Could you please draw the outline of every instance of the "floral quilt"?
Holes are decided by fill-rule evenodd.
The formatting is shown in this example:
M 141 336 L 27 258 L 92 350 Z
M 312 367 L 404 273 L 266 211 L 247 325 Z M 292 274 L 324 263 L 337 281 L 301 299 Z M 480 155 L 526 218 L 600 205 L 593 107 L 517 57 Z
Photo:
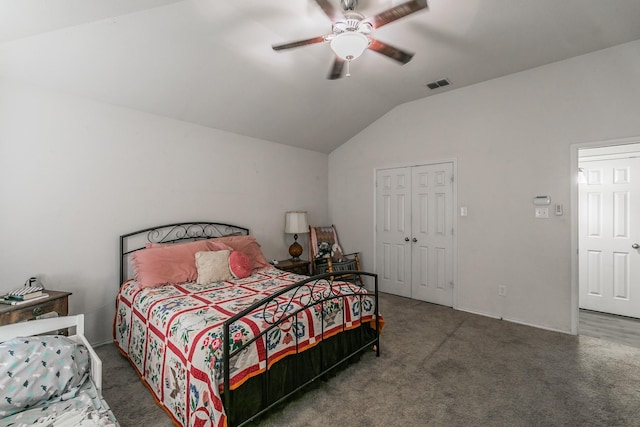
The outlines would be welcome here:
M 124 283 L 118 294 L 113 336 L 120 349 L 130 360 L 157 400 L 180 426 L 225 426 L 226 420 L 221 395 L 223 379 L 222 362 L 222 341 L 224 321 L 270 294 L 306 278 L 273 268 L 265 268 L 244 279 L 236 279 L 204 285 L 192 283 L 172 285 L 149 289 L 137 290 L 134 281 Z M 334 284 L 330 290 L 342 297 L 320 304 L 316 304 L 298 314 L 295 319 L 285 322 L 232 359 L 230 386 L 235 389 L 248 379 L 265 371 L 267 367 L 290 354 L 312 347 L 322 339 L 374 320 L 374 301 L 365 290 L 351 284 Z M 232 351 L 265 329 L 273 316 L 308 304 L 309 293 L 299 292 L 294 295 L 287 293 L 277 297 L 277 309 L 257 310 L 232 325 L 230 329 Z M 328 285 L 313 287 L 313 294 L 325 292 Z

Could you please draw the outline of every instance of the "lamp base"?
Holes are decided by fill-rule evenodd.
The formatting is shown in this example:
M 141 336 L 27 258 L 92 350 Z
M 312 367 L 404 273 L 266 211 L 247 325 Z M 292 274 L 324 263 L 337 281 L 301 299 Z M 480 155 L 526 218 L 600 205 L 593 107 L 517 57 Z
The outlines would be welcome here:
M 293 261 L 299 261 L 300 259 L 300 255 L 302 254 L 303 250 L 302 246 L 294 240 L 294 241 L 289 248 L 289 253 L 292 258 L 290 259 Z

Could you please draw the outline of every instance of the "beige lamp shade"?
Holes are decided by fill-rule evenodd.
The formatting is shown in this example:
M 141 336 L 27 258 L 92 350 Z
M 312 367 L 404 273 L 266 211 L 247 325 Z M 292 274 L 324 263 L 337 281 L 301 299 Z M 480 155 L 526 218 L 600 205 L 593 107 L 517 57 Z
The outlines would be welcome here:
M 286 212 L 285 221 L 285 234 L 293 234 L 304 233 L 309 232 L 307 218 L 307 211 L 290 211 Z

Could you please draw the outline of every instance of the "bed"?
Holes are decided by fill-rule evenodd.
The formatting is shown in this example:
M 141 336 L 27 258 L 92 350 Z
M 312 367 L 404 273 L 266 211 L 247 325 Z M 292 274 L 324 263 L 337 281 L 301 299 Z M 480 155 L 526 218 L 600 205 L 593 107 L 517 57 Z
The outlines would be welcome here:
M 268 263 L 247 228 L 226 224 L 207 222 L 190 222 L 153 227 L 120 236 L 120 287 L 117 298 L 114 325 L 114 340 L 120 351 L 130 362 L 157 402 L 178 426 L 238 426 L 253 421 L 319 379 L 358 360 L 363 353 L 372 350 L 380 354 L 379 334 L 383 321 L 378 312 L 378 290 L 377 275 L 359 271 L 349 271 L 309 277 L 281 271 Z M 224 258 L 231 277 L 211 281 L 208 262 L 215 263 Z M 179 253 L 182 260 L 195 258 L 197 280 L 193 280 L 193 266 L 176 260 Z M 356 275 L 371 282 L 373 290 L 369 291 L 355 282 Z M 177 277 L 185 278 L 185 271 L 190 280 L 171 281 Z M 243 259 L 245 270 L 236 267 Z M 157 273 L 162 277 L 147 281 Z M 168 268 L 179 263 L 180 268 Z
M 38 425 L 55 426 L 120 426 L 101 394 L 102 384 L 102 363 L 84 336 L 84 315 L 79 315 L 34 320 L 0 327 L 0 387 L 2 394 L 0 405 L 0 426 L 25 426 Z M 76 331 L 70 336 L 58 335 L 58 331 L 69 328 Z

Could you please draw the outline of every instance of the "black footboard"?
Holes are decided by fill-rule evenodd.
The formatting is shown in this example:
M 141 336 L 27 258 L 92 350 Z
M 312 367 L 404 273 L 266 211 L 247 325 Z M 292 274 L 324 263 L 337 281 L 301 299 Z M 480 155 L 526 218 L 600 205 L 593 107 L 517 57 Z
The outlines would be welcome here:
M 223 333 L 224 338 L 223 347 L 224 384 L 223 399 L 229 426 L 241 426 L 266 412 L 327 373 L 340 367 L 366 350 L 374 348 L 378 357 L 380 353 L 379 335 L 380 321 L 378 305 L 378 283 L 376 274 L 357 271 L 343 271 L 338 278 L 334 272 L 311 277 L 288 287 L 252 305 L 225 322 Z M 324 329 L 321 334 L 323 338 L 312 348 L 302 351 L 296 341 L 296 352 L 270 366 L 268 352 L 266 356 L 267 371 L 244 384 L 237 390 L 230 390 L 230 360 L 247 349 L 257 340 L 266 340 L 270 331 L 285 322 L 297 323 L 298 315 L 301 311 L 314 307 L 324 307 L 329 302 L 347 297 L 356 297 L 361 307 L 365 298 L 374 300 L 374 319 L 371 325 L 367 322 L 354 329 L 347 330 L 343 319 L 341 333 L 325 339 Z M 230 335 L 231 327 L 235 322 L 257 310 L 262 310 L 265 320 L 269 326 L 262 332 L 231 352 Z M 362 288 L 355 281 L 356 276 L 373 278 L 374 290 L 363 295 Z M 276 298 L 284 294 L 290 295 L 289 304 L 278 304 Z M 325 323 L 325 309 L 320 309 L 323 327 Z

